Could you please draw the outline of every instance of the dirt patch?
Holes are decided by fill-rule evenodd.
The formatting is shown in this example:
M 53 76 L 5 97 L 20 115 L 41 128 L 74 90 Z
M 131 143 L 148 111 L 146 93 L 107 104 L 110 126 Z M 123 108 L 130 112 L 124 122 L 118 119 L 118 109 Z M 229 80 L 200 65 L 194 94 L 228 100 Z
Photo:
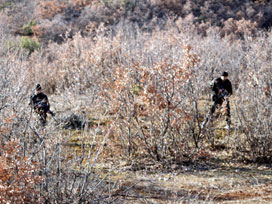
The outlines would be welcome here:
M 174 165 L 167 171 L 162 170 L 152 171 L 141 170 L 139 171 L 132 171 L 127 167 L 120 168 L 118 173 L 110 179 L 114 180 L 118 179 L 122 184 L 119 192 L 116 192 L 115 196 L 120 200 L 125 200 L 126 203 L 140 203 L 144 201 L 154 203 L 239 203 L 269 203 L 272 199 L 272 168 L 264 166 L 248 165 L 240 163 L 228 163 L 225 161 L 218 161 L 205 164 L 197 164 L 185 166 L 181 165 Z

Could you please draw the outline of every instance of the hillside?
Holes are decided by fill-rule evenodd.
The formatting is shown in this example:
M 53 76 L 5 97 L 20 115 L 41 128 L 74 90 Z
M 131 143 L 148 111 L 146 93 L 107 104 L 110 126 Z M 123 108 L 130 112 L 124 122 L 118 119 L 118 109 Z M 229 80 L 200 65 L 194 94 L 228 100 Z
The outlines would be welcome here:
M 78 32 L 85 36 L 90 36 L 94 35 L 97 28 L 102 24 L 110 29 L 114 27 L 122 21 L 133 23 L 146 32 L 151 32 L 158 26 L 163 30 L 169 21 L 179 28 L 185 26 L 191 30 L 195 30 L 202 35 L 206 35 L 210 27 L 217 29 L 222 37 L 229 36 L 233 38 L 241 38 L 245 34 L 254 34 L 260 30 L 267 30 L 271 27 L 272 17 L 271 11 L 272 3 L 268 1 L 255 1 L 251 0 L 243 1 L 195 1 L 191 0 L 175 1 L 155 1 L 115 0 L 105 1 L 99 0 L 53 1 L 29 1 L 25 0 L 21 1 L 16 1 L 2 0 L 0 7 L 2 14 L 2 22 L 6 22 L 10 32 L 14 35 L 34 35 L 38 37 L 41 42 L 47 43 L 50 41 L 61 43 L 67 37 L 71 37 Z M 27 26 L 32 28 L 32 32 L 26 29 Z M 34 22 L 33 27 L 28 23 Z

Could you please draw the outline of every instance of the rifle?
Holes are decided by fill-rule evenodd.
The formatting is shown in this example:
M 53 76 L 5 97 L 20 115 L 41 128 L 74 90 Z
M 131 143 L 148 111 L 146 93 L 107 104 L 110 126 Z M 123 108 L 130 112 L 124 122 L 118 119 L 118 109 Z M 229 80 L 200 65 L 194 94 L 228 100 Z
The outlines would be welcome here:
M 45 113 L 49 113 L 53 118 L 55 115 L 55 113 L 50 110 L 50 104 L 49 106 L 46 102 L 40 101 L 37 106 L 39 108 L 45 112 Z
M 221 98 L 219 99 L 223 98 L 223 99 L 228 101 L 229 94 L 227 90 L 223 89 L 220 89 L 219 92 L 218 98 Z

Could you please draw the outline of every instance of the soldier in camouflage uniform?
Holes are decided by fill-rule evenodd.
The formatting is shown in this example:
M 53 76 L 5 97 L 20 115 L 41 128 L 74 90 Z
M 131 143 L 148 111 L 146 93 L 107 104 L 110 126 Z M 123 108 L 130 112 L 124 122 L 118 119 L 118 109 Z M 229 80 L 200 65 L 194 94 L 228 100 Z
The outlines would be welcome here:
M 35 111 L 39 116 L 39 119 L 40 121 L 43 126 L 46 124 L 47 114 L 48 113 L 50 113 L 53 117 L 55 114 L 51 111 L 50 110 L 50 106 L 49 101 L 47 95 L 45 95 L 42 91 L 41 85 L 39 84 L 37 84 L 36 89 L 36 94 L 31 97 L 30 103 L 33 107 Z
M 232 85 L 230 81 L 228 79 L 228 74 L 227 72 L 223 72 L 221 76 L 213 81 L 211 85 L 212 93 L 212 103 L 209 114 L 208 115 L 202 124 L 203 129 L 205 126 L 209 121 L 217 108 L 221 107 L 224 102 L 226 103 L 226 122 L 227 124 L 226 128 L 229 129 L 230 129 L 231 120 L 230 119 L 231 115 L 230 114 L 230 107 L 228 99 L 228 97 L 232 95 Z

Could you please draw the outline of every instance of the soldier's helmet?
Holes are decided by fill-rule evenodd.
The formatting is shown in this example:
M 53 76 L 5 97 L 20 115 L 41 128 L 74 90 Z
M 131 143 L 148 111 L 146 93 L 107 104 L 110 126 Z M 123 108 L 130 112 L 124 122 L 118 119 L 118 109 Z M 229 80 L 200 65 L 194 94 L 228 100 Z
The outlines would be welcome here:
M 229 77 L 228 76 L 228 72 L 226 72 L 224 71 L 221 76 Z
M 38 84 L 36 86 L 36 91 L 37 91 L 41 90 L 41 86 L 42 85 Z

